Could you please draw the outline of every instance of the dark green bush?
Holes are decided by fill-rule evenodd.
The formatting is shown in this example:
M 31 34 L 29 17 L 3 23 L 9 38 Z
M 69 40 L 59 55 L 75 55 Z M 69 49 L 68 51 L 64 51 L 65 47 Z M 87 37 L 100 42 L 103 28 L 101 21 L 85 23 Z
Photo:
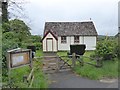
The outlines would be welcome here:
M 42 43 L 38 42 L 37 42 L 32 45 L 36 46 L 36 50 L 38 50 L 42 49 Z

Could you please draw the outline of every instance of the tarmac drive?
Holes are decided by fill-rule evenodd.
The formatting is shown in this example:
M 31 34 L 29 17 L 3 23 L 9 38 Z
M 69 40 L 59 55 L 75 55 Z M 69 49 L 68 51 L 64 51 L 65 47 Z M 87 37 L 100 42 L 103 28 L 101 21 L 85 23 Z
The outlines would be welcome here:
M 50 81 L 49 82 L 49 88 L 118 88 L 118 80 L 117 79 L 112 82 L 108 83 L 110 82 L 105 83 L 107 82 L 100 82 L 100 80 L 89 80 L 91 79 L 81 77 L 77 75 L 70 70 L 71 71 L 64 71 L 55 73 L 49 74 L 48 75 Z

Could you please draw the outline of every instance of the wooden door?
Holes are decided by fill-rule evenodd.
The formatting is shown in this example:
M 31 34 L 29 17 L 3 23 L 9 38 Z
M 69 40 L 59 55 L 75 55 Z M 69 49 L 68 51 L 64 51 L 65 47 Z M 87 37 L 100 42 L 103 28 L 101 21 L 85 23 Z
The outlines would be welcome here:
M 47 45 L 47 51 L 53 51 L 53 39 L 52 38 L 48 38 L 47 41 L 46 45 L 47 43 L 46 47 Z

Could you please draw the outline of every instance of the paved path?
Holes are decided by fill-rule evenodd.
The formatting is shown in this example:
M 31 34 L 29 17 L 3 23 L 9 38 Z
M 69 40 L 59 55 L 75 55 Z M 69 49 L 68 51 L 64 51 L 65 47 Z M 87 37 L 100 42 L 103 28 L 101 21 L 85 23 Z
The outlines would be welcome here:
M 118 84 L 117 79 L 115 82 L 109 83 L 105 83 L 101 82 L 98 80 L 90 80 L 86 78 L 81 77 L 77 75 L 71 71 L 63 71 L 65 72 L 60 72 L 47 75 L 49 76 L 49 81 L 50 79 L 49 84 L 50 82 L 49 87 L 50 88 L 118 88 Z

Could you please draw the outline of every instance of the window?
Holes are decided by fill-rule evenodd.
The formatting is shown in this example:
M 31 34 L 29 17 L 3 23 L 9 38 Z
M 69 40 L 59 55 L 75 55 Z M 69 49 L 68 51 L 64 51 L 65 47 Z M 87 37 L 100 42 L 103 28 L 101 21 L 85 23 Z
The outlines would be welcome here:
M 74 36 L 74 43 L 79 43 L 79 36 Z
M 66 36 L 61 36 L 61 43 L 66 43 Z

